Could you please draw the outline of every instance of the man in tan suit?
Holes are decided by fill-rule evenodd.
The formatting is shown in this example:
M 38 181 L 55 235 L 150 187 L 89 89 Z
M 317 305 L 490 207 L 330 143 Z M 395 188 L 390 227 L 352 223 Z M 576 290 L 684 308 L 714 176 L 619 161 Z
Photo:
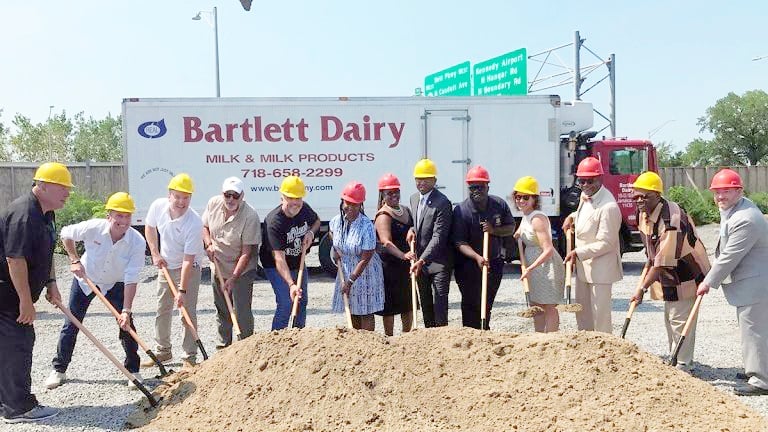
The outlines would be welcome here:
M 584 310 L 576 314 L 578 330 L 595 330 L 612 334 L 611 311 L 611 296 L 612 284 L 623 278 L 621 262 L 619 232 L 622 219 L 620 210 L 611 192 L 602 186 L 603 171 L 600 161 L 592 157 L 586 157 L 578 166 L 576 176 L 582 191 L 580 203 L 577 210 L 566 218 L 563 225 L 564 232 L 573 227 L 575 231 L 575 247 L 565 258 L 565 262 L 575 262 L 576 269 L 575 302 L 584 305 Z

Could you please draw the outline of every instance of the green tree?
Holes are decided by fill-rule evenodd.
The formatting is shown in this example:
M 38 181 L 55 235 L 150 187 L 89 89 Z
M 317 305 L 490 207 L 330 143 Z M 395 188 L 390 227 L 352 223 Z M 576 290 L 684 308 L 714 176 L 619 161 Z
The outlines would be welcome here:
M 675 167 L 684 166 L 683 161 L 684 151 L 675 151 L 670 143 L 663 141 L 655 144 L 657 155 L 657 159 L 659 167 Z
M 10 146 L 8 141 L 8 137 L 9 133 L 8 128 L 0 121 L 0 161 L 10 161 L 11 159 Z M 2 116 L 2 111 L 0 108 L 0 119 Z
M 89 160 L 98 161 L 121 161 L 123 157 L 121 139 L 122 126 L 120 117 L 115 118 L 109 115 L 104 119 L 100 120 L 96 120 L 91 117 L 85 119 L 83 113 L 79 113 L 75 118 L 76 133 L 73 142 L 73 155 L 75 161 L 85 161 Z
M 745 93 L 741 96 L 731 93 L 716 102 L 714 106 L 707 109 L 705 116 L 698 119 L 698 124 L 701 128 L 701 132 L 707 131 L 713 134 L 714 138 L 706 143 L 712 158 L 717 159 L 717 163 L 724 165 L 755 165 L 761 162 L 765 163 L 768 155 L 768 94 L 761 90 L 753 90 Z

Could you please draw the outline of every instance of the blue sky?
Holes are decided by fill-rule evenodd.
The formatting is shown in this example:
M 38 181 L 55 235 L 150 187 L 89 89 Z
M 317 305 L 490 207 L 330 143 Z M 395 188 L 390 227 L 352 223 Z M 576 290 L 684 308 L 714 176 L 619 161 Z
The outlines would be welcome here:
M 52 104 L 55 112 L 84 112 L 99 119 L 108 113 L 119 114 L 123 97 L 199 97 L 215 95 L 213 30 L 203 21 L 190 20 L 199 11 L 218 6 L 221 84 L 222 96 L 410 96 L 426 75 L 467 60 L 476 63 L 525 46 L 530 54 L 573 41 L 575 29 L 580 31 L 587 47 L 603 58 L 616 53 L 617 81 L 617 135 L 644 139 L 657 128 L 652 140 L 670 142 L 679 149 L 700 135 L 695 120 L 726 93 L 765 88 L 768 78 L 768 60 L 750 61 L 755 56 L 768 55 L 767 2 L 662 1 L 628 2 L 591 1 L 563 2 L 392 0 L 381 2 L 358 0 L 254 0 L 251 12 L 244 12 L 238 0 L 203 1 L 137 0 L 119 2 L 87 0 L 73 2 L 4 0 L 0 6 L 2 53 L 0 72 L 0 106 L 3 124 L 9 125 L 15 112 L 44 122 Z M 602 84 L 584 96 L 605 114 L 609 113 L 607 84 Z M 547 91 L 571 100 L 574 88 L 567 86 Z M 565 64 L 573 65 L 573 51 L 569 49 L 558 51 Z M 605 74 L 604 68 L 590 76 L 585 88 Z M 583 65 L 598 61 L 583 50 Z M 529 80 L 537 68 L 529 62 Z

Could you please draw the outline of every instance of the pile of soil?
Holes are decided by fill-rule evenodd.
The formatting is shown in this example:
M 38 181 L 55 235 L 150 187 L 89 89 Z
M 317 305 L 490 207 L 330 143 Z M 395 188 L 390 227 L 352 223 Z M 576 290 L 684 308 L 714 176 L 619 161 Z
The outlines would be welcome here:
M 461 430 L 534 431 L 759 431 L 768 430 L 765 420 L 732 396 L 671 367 L 627 341 L 599 333 L 514 334 L 445 327 L 438 329 L 423 329 L 391 339 L 375 333 L 340 329 L 305 329 L 256 334 L 220 352 L 197 367 L 174 374 L 157 391 L 163 399 L 158 409 L 150 409 L 146 401 L 128 420 L 127 425 L 153 431 L 243 431 L 258 430 L 313 431 L 370 431 L 393 430 L 432 431 Z

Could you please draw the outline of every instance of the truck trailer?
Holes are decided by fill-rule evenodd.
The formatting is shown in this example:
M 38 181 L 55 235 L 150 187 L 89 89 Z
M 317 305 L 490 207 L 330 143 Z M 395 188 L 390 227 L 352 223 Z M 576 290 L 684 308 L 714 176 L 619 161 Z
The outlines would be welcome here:
M 284 177 L 297 174 L 305 182 L 308 194 L 305 199 L 322 219 L 324 232 L 330 219 L 340 212 L 340 193 L 346 183 L 355 180 L 364 184 L 368 192 L 364 210 L 371 217 L 377 208 L 377 181 L 384 173 L 393 173 L 402 181 L 402 203 L 407 204 L 409 195 L 416 191 L 411 170 L 416 162 L 426 156 L 438 165 L 437 187 L 456 204 L 468 197 L 464 179 L 469 167 L 482 164 L 491 174 L 490 193 L 507 198 L 519 176 L 533 175 L 540 184 L 542 209 L 552 220 L 553 236 L 562 247 L 561 219 L 576 208 L 579 191 L 574 181 L 575 166 L 586 156 L 595 156 L 603 162 L 605 186 L 614 194 L 622 210 L 622 251 L 641 249 L 634 213 L 631 184 L 640 172 L 656 169 L 655 150 L 649 141 L 614 139 L 594 140 L 592 105 L 583 101 L 564 102 L 557 95 L 508 97 L 242 98 L 123 99 L 123 134 L 129 191 L 138 205 L 133 223 L 141 226 L 151 201 L 166 194 L 169 179 L 180 172 L 187 172 L 196 184 L 191 206 L 201 214 L 209 198 L 219 193 L 222 180 L 235 175 L 245 182 L 245 199 L 263 218 L 279 204 L 279 186 Z M 320 262 L 328 271 L 334 271 L 328 237 L 319 235 Z

